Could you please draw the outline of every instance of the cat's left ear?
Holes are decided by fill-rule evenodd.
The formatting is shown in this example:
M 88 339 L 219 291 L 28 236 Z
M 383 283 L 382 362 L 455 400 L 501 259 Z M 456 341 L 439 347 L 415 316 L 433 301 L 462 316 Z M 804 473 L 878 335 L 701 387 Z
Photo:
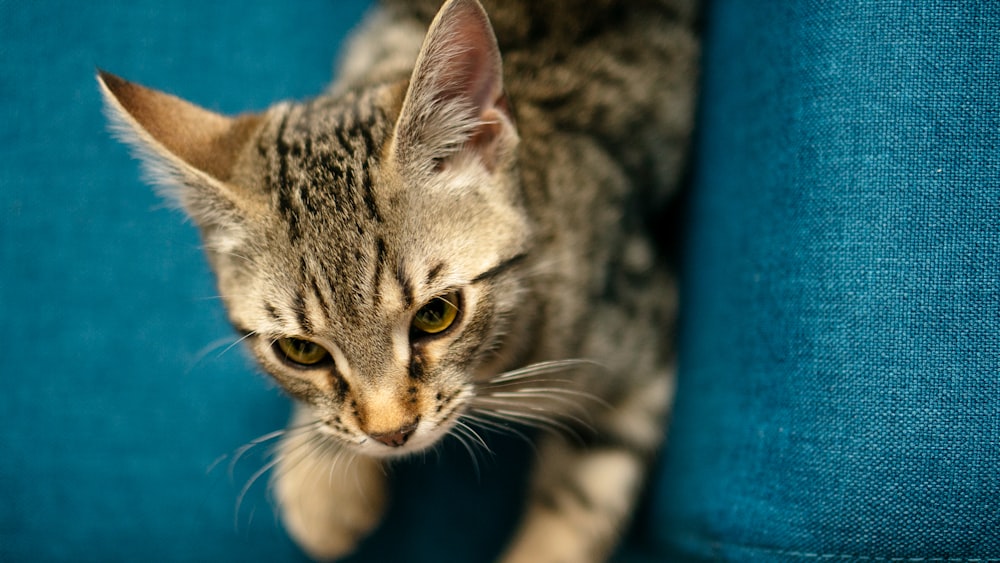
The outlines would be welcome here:
M 214 113 L 172 95 L 136 84 L 104 71 L 98 71 L 98 79 L 114 128 L 124 140 L 137 149 L 154 181 L 164 189 L 164 195 L 179 204 L 214 242 L 231 239 L 238 234 L 240 220 L 252 212 L 255 204 L 253 197 L 231 182 L 239 158 L 263 123 L 263 115 L 252 114 L 230 117 Z
M 396 127 L 392 149 L 393 158 L 410 171 L 429 172 L 459 154 L 471 154 L 492 171 L 510 151 L 518 138 L 504 90 L 502 60 L 495 36 L 487 15 L 477 0 L 448 0 L 440 10 L 429 28 L 416 63 Z

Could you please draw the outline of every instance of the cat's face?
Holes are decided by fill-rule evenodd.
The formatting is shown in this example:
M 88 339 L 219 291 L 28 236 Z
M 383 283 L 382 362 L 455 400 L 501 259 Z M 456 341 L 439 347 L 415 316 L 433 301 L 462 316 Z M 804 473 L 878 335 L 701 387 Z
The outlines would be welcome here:
M 235 325 L 250 335 L 246 339 L 262 366 L 292 394 L 312 407 L 324 431 L 370 455 L 393 455 L 427 447 L 448 431 L 475 392 L 475 380 L 494 375 L 506 332 L 518 329 L 524 294 L 518 274 L 528 247 L 528 228 L 518 204 L 510 167 L 489 167 L 473 152 L 455 155 L 420 173 L 407 172 L 390 156 L 394 116 L 392 92 L 373 92 L 344 102 L 275 108 L 242 169 L 246 177 L 235 180 L 267 196 L 262 221 L 244 221 L 243 232 L 233 240 L 213 243 L 210 232 L 207 248 L 226 248 L 213 256 L 223 296 Z
M 492 378 L 508 353 L 509 334 L 523 334 L 534 313 L 519 273 L 530 251 L 529 223 L 520 204 L 516 167 L 517 134 L 503 92 L 500 56 L 485 14 L 464 4 L 441 12 L 429 31 L 410 80 L 301 104 L 280 104 L 261 114 L 228 118 L 102 72 L 100 79 L 113 120 L 145 157 L 148 165 L 199 226 L 229 314 L 261 364 L 289 393 L 311 408 L 320 431 L 368 455 L 397 455 L 428 447 L 448 432 L 476 396 L 477 384 Z

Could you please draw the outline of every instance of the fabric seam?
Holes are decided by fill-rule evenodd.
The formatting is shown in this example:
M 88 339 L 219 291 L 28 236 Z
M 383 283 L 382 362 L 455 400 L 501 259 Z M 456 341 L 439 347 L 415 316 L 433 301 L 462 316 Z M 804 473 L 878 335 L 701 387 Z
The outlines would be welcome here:
M 1000 563 L 1000 557 L 900 557 L 872 556 L 852 554 L 810 552 L 797 550 L 785 550 L 763 547 L 728 544 L 717 542 L 712 542 L 713 549 L 729 548 L 747 551 L 753 551 L 806 559 L 811 559 L 865 561 L 895 563 Z

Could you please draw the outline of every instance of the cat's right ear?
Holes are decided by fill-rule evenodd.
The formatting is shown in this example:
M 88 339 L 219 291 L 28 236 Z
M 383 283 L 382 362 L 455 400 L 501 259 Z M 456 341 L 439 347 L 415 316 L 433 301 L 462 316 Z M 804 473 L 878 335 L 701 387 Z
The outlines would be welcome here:
M 517 132 L 504 90 L 502 61 L 496 38 L 487 14 L 477 0 L 448 0 L 442 7 L 429 28 L 417 58 L 397 124 L 392 147 L 392 158 L 412 173 L 421 174 L 460 154 L 472 156 L 489 169 L 493 169 L 509 155 L 517 141 Z
M 133 83 L 99 69 L 97 78 L 105 100 L 106 111 L 115 132 L 138 152 L 153 180 L 163 188 L 166 196 L 178 203 L 203 229 L 210 230 L 222 227 L 229 227 L 248 211 L 249 201 L 230 182 L 239 156 L 263 123 L 263 115 L 224 116 L 197 106 L 174 96 Z

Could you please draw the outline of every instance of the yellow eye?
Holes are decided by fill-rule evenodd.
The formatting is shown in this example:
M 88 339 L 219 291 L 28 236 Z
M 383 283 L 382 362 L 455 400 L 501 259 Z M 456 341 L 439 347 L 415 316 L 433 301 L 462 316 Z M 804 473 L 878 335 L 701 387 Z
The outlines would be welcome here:
M 453 324 L 458 314 L 458 293 L 453 293 L 432 299 L 417 311 L 413 318 L 412 326 L 417 332 L 425 334 L 435 334 L 443 332 Z
M 329 353 L 322 347 L 317 344 L 310 341 L 294 338 L 283 338 L 276 341 L 278 349 L 285 359 L 293 363 L 305 366 L 312 366 L 320 363 L 329 357 Z

